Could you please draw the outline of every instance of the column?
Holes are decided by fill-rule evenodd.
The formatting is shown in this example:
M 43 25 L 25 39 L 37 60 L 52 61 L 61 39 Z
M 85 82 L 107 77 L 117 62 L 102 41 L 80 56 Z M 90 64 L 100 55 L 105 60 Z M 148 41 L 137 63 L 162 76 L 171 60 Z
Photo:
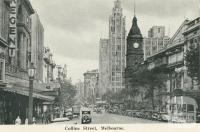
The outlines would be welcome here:
M 17 65 L 18 64 L 20 68 L 23 68 L 23 63 L 22 62 L 24 58 L 23 57 L 23 44 L 24 40 L 22 39 L 24 39 L 23 35 L 24 37 L 23 33 L 19 33 L 19 38 L 18 49 L 19 55 L 18 53 L 19 57 L 18 55 Z
M 23 49 L 22 47 L 23 53 L 23 69 L 27 69 L 27 51 L 28 37 L 26 36 L 24 36 L 23 43 Z

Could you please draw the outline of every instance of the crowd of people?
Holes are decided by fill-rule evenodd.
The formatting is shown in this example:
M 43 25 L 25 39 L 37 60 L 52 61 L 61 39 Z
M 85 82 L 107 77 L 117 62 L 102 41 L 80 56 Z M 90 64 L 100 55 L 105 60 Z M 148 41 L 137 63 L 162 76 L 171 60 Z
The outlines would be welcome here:
M 37 118 L 33 117 L 32 122 L 32 124 L 47 124 L 51 123 L 51 115 L 46 112 L 44 112 L 43 114 L 42 112 L 41 118 Z M 16 120 L 15 121 L 15 125 L 22 125 L 23 123 L 22 122 L 22 118 L 21 120 L 20 116 L 17 116 Z M 28 125 L 29 123 L 28 122 L 28 118 L 26 118 L 24 124 L 24 125 Z

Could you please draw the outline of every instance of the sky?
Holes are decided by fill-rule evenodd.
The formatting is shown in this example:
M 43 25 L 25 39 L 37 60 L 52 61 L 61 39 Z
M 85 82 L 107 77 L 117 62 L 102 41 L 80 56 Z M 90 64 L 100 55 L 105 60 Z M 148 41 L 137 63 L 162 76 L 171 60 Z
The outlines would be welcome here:
M 98 69 L 99 46 L 99 42 L 100 38 L 108 38 L 109 15 L 111 15 L 115 0 L 30 0 L 33 7 L 39 15 L 41 21 L 45 29 L 44 34 L 44 38 L 45 46 L 49 47 L 53 53 L 55 62 L 60 65 L 64 66 L 64 64 L 67 64 L 68 70 L 68 76 L 72 78 L 73 83 L 77 82 L 79 79 L 83 80 L 83 73 L 89 70 Z M 165 26 L 166 30 L 166 35 L 171 36 L 174 34 L 183 21 L 187 18 L 191 20 L 199 16 L 200 14 L 200 0 L 136 0 L 136 16 L 138 20 L 138 24 L 143 35 L 143 36 L 147 36 L 148 29 L 156 25 L 161 26 Z M 122 0 L 123 15 L 126 16 L 126 29 L 128 34 L 131 25 L 132 20 L 134 13 L 134 0 Z

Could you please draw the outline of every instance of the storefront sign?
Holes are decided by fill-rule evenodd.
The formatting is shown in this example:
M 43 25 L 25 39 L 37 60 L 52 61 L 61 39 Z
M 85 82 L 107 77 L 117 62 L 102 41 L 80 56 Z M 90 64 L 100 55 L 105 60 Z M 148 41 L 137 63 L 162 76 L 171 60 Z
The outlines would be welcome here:
M 16 27 L 17 23 L 16 25 L 17 21 L 17 0 L 11 0 L 10 3 L 10 10 L 9 25 L 9 46 L 11 47 L 15 47 L 17 42 L 16 38 L 18 37 L 16 37 L 17 33 L 17 25 Z

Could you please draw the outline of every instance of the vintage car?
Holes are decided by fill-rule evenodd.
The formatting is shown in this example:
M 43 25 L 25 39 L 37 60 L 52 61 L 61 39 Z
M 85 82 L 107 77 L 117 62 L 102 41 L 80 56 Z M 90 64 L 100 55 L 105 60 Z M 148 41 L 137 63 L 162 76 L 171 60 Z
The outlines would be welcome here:
M 52 123 L 59 122 L 71 121 L 70 120 L 68 117 L 64 117 L 62 118 L 56 118 L 52 120 Z
M 87 124 L 91 123 L 92 120 L 91 115 L 91 110 L 87 109 L 83 109 L 85 110 L 81 110 L 81 123 L 83 124 Z

